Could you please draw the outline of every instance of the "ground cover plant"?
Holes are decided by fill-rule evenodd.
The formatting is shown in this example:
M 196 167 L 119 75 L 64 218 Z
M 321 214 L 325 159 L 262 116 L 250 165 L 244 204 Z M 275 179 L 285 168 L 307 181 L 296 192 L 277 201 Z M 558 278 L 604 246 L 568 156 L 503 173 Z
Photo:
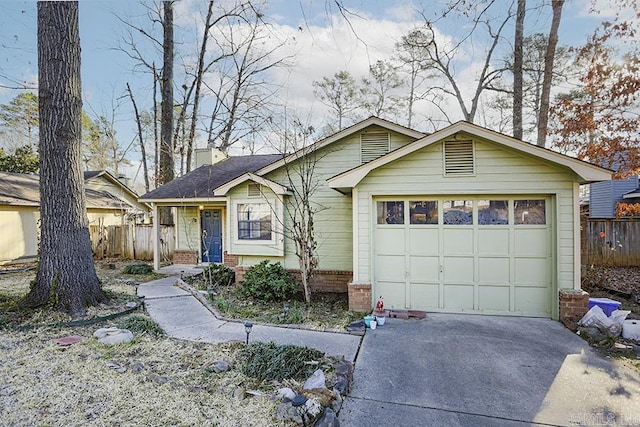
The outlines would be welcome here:
M 224 272 L 224 279 L 211 282 L 206 272 L 198 275 L 185 278 L 185 281 L 195 288 L 207 292 L 213 307 L 225 317 L 231 319 L 246 320 L 274 324 L 295 324 L 312 329 L 344 330 L 349 323 L 362 317 L 366 313 L 350 312 L 348 306 L 348 297 L 346 293 L 325 293 L 317 292 L 312 295 L 311 303 L 306 303 L 302 294 L 293 278 L 280 264 L 265 261 L 247 270 L 240 285 L 228 285 L 228 268 L 223 267 L 219 270 Z M 276 290 L 268 289 L 272 283 L 279 283 Z

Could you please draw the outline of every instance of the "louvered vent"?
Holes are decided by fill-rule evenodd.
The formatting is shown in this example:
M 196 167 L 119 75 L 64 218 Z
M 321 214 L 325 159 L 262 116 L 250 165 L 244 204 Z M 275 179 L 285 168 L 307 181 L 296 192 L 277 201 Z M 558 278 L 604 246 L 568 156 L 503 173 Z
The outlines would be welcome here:
M 370 132 L 361 134 L 361 162 L 366 163 L 386 154 L 390 151 L 390 140 L 388 132 Z
M 254 183 L 249 183 L 247 187 L 249 197 L 259 197 L 261 194 L 261 188 L 260 184 Z
M 445 141 L 444 146 L 445 175 L 451 176 L 466 175 L 472 175 L 475 173 L 474 162 L 474 149 L 472 141 Z

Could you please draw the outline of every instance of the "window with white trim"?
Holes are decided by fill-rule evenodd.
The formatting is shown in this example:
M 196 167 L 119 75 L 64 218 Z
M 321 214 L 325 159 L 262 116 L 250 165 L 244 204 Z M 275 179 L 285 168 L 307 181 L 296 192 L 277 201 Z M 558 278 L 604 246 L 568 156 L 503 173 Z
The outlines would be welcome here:
M 237 205 L 238 223 L 238 240 L 272 240 L 272 217 L 270 205 L 266 203 L 245 203 Z

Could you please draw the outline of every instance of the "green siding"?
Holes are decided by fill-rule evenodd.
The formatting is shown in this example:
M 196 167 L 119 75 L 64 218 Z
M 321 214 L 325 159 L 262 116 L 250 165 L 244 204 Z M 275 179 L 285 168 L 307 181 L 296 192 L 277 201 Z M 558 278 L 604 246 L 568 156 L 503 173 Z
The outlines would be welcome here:
M 190 206 L 186 207 L 177 207 L 175 224 L 176 230 L 176 249 L 181 250 L 200 251 L 200 235 L 199 231 L 200 217 L 199 208 L 196 206 Z
M 574 205 L 573 194 L 574 174 L 570 171 L 483 140 L 475 140 L 475 152 L 476 172 L 474 176 L 444 177 L 442 142 L 434 144 L 374 170 L 358 184 L 358 270 L 358 276 L 353 278 L 359 282 L 371 282 L 372 224 L 375 214 L 370 211 L 373 196 L 414 195 L 425 195 L 488 194 L 499 195 L 534 194 L 551 196 L 551 224 L 555 238 L 552 242 L 554 258 L 554 274 L 557 278 L 554 284 L 557 288 L 573 288 L 574 266 L 574 253 L 573 230 L 575 226 L 573 214 Z M 555 303 L 553 317 L 557 316 Z
M 326 180 L 331 177 L 360 165 L 360 132 L 317 151 L 318 161 L 314 170 L 314 178 L 319 185 L 312 200 L 320 210 L 314 218 L 315 231 L 318 244 L 319 269 L 328 270 L 351 271 L 353 258 L 352 205 L 351 196 L 342 194 L 328 187 Z M 255 246 L 250 251 L 243 247 L 233 244 L 231 253 L 243 255 L 240 260 L 241 265 L 251 265 L 271 256 L 279 256 L 266 246 L 259 248 Z M 293 243 L 290 239 L 284 239 L 284 256 L 276 259 L 284 263 L 287 268 L 298 268 L 298 261 Z M 266 178 L 287 187 L 291 187 L 284 167 L 267 174 Z M 411 137 L 391 132 L 390 139 L 391 151 L 413 141 Z M 231 210 L 234 202 L 246 196 L 246 184 L 235 187 L 229 194 Z M 295 179 L 296 161 L 288 165 L 294 184 L 300 181 Z M 234 217 L 232 212 L 231 221 L 231 234 L 234 235 Z M 283 215 L 285 220 L 285 229 L 290 225 L 287 215 Z M 364 131 L 379 130 L 374 125 Z M 284 196 L 286 205 L 289 196 Z

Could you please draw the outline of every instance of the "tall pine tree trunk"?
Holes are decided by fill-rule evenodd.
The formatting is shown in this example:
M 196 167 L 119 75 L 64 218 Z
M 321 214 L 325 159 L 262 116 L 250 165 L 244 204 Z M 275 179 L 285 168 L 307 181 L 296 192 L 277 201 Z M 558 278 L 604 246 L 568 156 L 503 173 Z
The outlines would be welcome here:
M 166 184 L 174 179 L 174 148 L 172 135 L 173 123 L 173 109 L 174 105 L 173 92 L 173 66 L 174 54 L 173 49 L 174 45 L 173 36 L 173 1 L 163 1 L 164 14 L 163 25 L 164 36 L 163 41 L 163 65 L 161 91 L 162 95 L 161 108 L 161 120 L 159 181 L 159 185 Z M 159 211 L 160 218 L 155 218 L 154 221 L 160 221 L 160 224 L 173 224 L 173 220 L 170 207 L 162 207 Z
M 537 146 L 546 147 L 546 142 L 548 123 L 548 119 L 550 104 L 550 94 L 553 72 L 555 53 L 558 40 L 558 32 L 564 0 L 552 0 L 553 17 L 549 35 L 547 48 L 545 56 L 545 62 L 542 88 L 537 130 Z
M 514 76 L 513 85 L 513 137 L 522 140 L 523 136 L 523 46 L 523 34 L 526 9 L 526 0 L 518 0 L 514 42 L 514 67 L 513 72 Z
M 95 305 L 106 300 L 95 271 L 88 228 L 83 175 L 81 167 L 81 112 L 82 108 L 78 11 L 78 2 L 44 2 L 38 2 L 38 38 L 39 100 L 40 206 L 41 222 L 40 259 L 36 281 L 24 302 L 29 306 L 40 306 L 52 301 L 54 306 L 75 316 L 84 315 L 87 305 Z

